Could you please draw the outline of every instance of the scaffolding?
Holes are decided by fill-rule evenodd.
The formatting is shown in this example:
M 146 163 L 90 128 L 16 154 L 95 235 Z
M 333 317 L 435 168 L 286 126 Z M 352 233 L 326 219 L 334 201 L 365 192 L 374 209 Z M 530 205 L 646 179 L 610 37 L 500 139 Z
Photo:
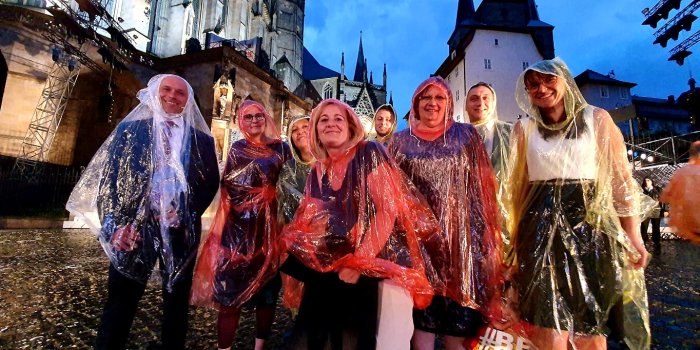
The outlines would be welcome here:
M 13 170 L 13 174 L 32 181 L 41 174 L 41 164 L 46 161 L 73 88 L 76 83 L 80 70 L 80 63 L 70 55 L 62 55 L 59 48 L 53 48 L 55 60 L 47 79 L 39 101 L 34 112 L 22 144 L 20 156 L 16 160 Z
M 122 34 L 124 32 L 115 19 L 110 16 L 104 5 L 97 0 L 53 0 L 53 6 L 46 9 L 52 16 L 52 21 L 43 31 L 42 35 L 55 45 L 52 49 L 52 58 L 54 62 L 49 73 L 39 101 L 32 117 L 12 172 L 13 177 L 31 181 L 38 179 L 41 174 L 43 164 L 48 161 L 49 152 L 58 130 L 72 91 L 77 81 L 82 66 L 110 77 L 113 69 L 127 69 L 124 62 L 131 61 L 153 64 L 145 55 L 135 53 L 130 39 Z M 98 47 L 104 63 L 108 65 L 108 70 L 87 56 L 86 52 L 89 45 Z M 111 41 L 98 34 L 98 30 L 111 34 Z

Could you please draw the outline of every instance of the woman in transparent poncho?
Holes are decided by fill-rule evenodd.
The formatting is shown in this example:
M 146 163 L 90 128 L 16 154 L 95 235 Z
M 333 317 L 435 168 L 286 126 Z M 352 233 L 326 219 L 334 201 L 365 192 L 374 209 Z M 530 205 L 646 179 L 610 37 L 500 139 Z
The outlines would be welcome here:
M 451 89 L 441 77 L 431 77 L 420 84 L 414 92 L 409 119 L 410 128 L 396 133 L 387 147 L 399 166 L 427 199 L 441 226 L 440 240 L 426 250 L 435 273 L 431 281 L 436 293 L 431 305 L 424 310 L 414 310 L 413 317 L 416 330 L 413 337 L 414 349 L 433 349 L 436 334 L 444 335 L 446 347 L 450 349 L 463 349 L 464 338 L 474 336 L 483 324 L 483 316 L 495 317 L 495 309 L 491 309 L 491 300 L 496 300 L 502 284 L 502 248 L 495 179 L 488 156 L 478 133 L 472 125 L 454 122 Z
M 588 105 L 581 94 L 564 62 L 558 59 L 538 62 L 522 73 L 517 82 L 516 99 L 519 106 L 530 116 L 517 122 L 514 127 L 511 156 L 511 172 L 508 177 L 507 206 L 515 256 L 513 279 L 518 291 L 520 318 L 536 327 L 529 337 L 539 349 L 566 349 L 568 345 L 578 349 L 601 349 L 606 347 L 605 322 L 625 324 L 612 331 L 623 333 L 629 348 L 640 349 L 649 347 L 646 295 L 642 270 L 635 270 L 647 264 L 648 256 L 639 232 L 639 216 L 653 205 L 653 201 L 643 195 L 637 182 L 632 178 L 621 133 L 605 110 Z M 623 290 L 625 294 L 624 318 L 621 306 Z
M 394 133 L 397 126 L 397 122 L 396 113 L 392 105 L 388 104 L 385 104 L 378 107 L 375 112 L 372 124 L 373 126 L 373 130 L 367 139 L 371 141 L 376 141 L 386 146 Z
M 165 348 L 176 349 L 184 348 L 188 314 L 188 300 L 196 254 L 199 243 L 201 227 L 201 216 L 211 201 L 218 186 L 219 175 L 212 136 L 194 100 L 192 88 L 184 79 L 176 75 L 165 74 L 152 77 L 147 87 L 137 92 L 140 103 L 121 121 L 96 153 L 76 185 L 66 205 L 67 210 L 83 220 L 97 236 L 110 261 L 107 285 L 108 295 L 96 341 L 96 348 L 124 348 L 140 300 L 155 265 L 158 260 L 163 284 L 163 303 L 162 344 Z
M 412 306 L 425 307 L 432 295 L 432 289 L 427 279 L 418 238 L 430 240 L 436 229 L 435 218 L 416 192 L 379 143 L 364 141 L 365 134 L 359 118 L 347 104 L 334 99 L 328 99 L 321 102 L 311 113 L 311 149 L 317 160 L 307 180 L 305 194 L 293 220 L 283 230 L 283 240 L 288 248 L 289 256 L 282 270 L 306 284 L 290 344 L 290 348 L 321 349 L 371 349 L 378 348 L 395 349 L 408 348 L 411 331 L 398 334 L 384 329 L 395 330 L 409 324 Z M 377 312 L 387 302 L 403 302 L 404 307 L 385 317 Z M 386 320 L 398 321 L 403 325 L 385 325 Z M 394 317 L 398 312 L 402 316 L 398 320 Z
M 277 186 L 278 214 L 282 226 L 289 223 L 292 219 L 304 194 L 304 190 L 307 178 L 315 161 L 314 157 L 311 151 L 309 139 L 309 127 L 310 116 L 298 115 L 290 120 L 287 130 L 287 139 L 290 144 L 293 158 L 288 160 L 281 170 Z M 284 296 L 283 301 L 284 305 L 294 311 L 298 310 L 301 296 L 303 292 L 303 284 L 286 274 L 282 274 Z
M 218 308 L 218 343 L 220 348 L 228 348 L 232 345 L 239 322 L 241 307 L 246 303 L 256 307 L 256 332 L 255 349 L 262 349 L 271 329 L 278 296 L 281 286 L 281 279 L 278 272 L 280 252 L 278 247 L 279 231 L 277 217 L 276 186 L 282 165 L 291 158 L 288 146 L 281 141 L 272 118 L 260 103 L 248 100 L 242 103 L 238 110 L 237 121 L 244 138 L 235 142 L 231 146 L 221 182 L 221 201 L 208 236 L 197 261 L 191 299 L 193 305 L 212 306 Z

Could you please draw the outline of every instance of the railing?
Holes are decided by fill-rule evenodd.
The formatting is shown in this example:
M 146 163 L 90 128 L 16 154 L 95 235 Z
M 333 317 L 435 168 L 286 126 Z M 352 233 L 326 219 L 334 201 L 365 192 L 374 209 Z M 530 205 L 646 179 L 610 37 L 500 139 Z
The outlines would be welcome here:
M 58 217 L 66 217 L 65 204 L 73 188 L 81 176 L 82 169 L 78 167 L 66 167 L 51 165 L 44 165 L 41 176 L 31 182 L 11 176 L 12 164 L 3 160 L 0 164 L 0 217 L 27 216 Z
M 700 140 L 700 131 L 696 131 L 687 134 L 656 139 L 641 139 L 637 138 L 634 143 L 629 140 L 625 142 L 628 150 L 628 157 L 635 169 L 666 164 L 670 164 L 674 165 L 680 163 L 687 162 L 688 158 L 688 151 L 691 143 Z

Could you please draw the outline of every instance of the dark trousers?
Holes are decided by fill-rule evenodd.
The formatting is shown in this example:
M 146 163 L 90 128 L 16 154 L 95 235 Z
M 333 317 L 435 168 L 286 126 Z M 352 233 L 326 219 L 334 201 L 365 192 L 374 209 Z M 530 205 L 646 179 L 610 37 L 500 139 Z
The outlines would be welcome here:
M 648 241 L 648 227 L 651 222 L 652 229 L 652 239 L 655 244 L 659 244 L 661 235 L 660 232 L 660 218 L 648 218 L 642 222 L 640 228 L 642 237 L 645 243 Z
M 100 326 L 98 331 L 95 348 L 99 350 L 108 349 L 125 349 L 130 329 L 140 300 L 144 293 L 146 286 L 125 276 L 110 264 L 108 279 L 108 299 L 104 308 Z M 190 267 L 184 271 L 182 277 L 174 284 L 172 292 L 168 292 L 164 285 L 162 290 L 163 306 L 163 312 L 161 336 L 161 342 L 163 349 L 183 350 L 188 326 L 188 315 L 189 295 L 192 282 L 192 275 L 194 266 L 193 262 Z

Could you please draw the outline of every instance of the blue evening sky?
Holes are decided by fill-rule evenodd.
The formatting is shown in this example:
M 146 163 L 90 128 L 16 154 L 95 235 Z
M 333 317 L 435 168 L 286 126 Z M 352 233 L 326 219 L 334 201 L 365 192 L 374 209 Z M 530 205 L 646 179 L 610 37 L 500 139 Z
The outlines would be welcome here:
M 341 51 L 345 51 L 346 75 L 353 77 L 357 56 L 360 31 L 363 31 L 363 46 L 369 69 L 374 72 L 374 83 L 381 83 L 383 63 L 387 62 L 388 90 L 393 92 L 395 106 L 400 116 L 408 111 L 411 96 L 415 87 L 437 69 L 448 55 L 447 41 L 454 28 L 458 0 L 307 0 L 306 5 L 304 44 L 321 64 L 340 72 Z M 641 9 L 654 7 L 658 0 L 536 0 L 541 20 L 554 26 L 555 54 L 566 61 L 575 76 L 589 68 L 605 75 L 613 69 L 617 79 L 637 83 L 631 93 L 635 95 L 663 98 L 686 91 L 690 73 L 694 70 L 700 75 L 700 69 L 697 65 L 700 46 L 690 50 L 698 52 L 687 58 L 683 67 L 668 61 L 669 51 L 697 30 L 700 22 L 696 22 L 690 32 L 682 31 L 678 41 L 670 41 L 666 48 L 653 44 L 655 28 L 640 25 L 645 18 Z M 693 1 L 682 0 L 681 10 Z M 480 5 L 481 0 L 475 0 L 475 9 Z M 671 17 L 678 11 L 673 10 Z

